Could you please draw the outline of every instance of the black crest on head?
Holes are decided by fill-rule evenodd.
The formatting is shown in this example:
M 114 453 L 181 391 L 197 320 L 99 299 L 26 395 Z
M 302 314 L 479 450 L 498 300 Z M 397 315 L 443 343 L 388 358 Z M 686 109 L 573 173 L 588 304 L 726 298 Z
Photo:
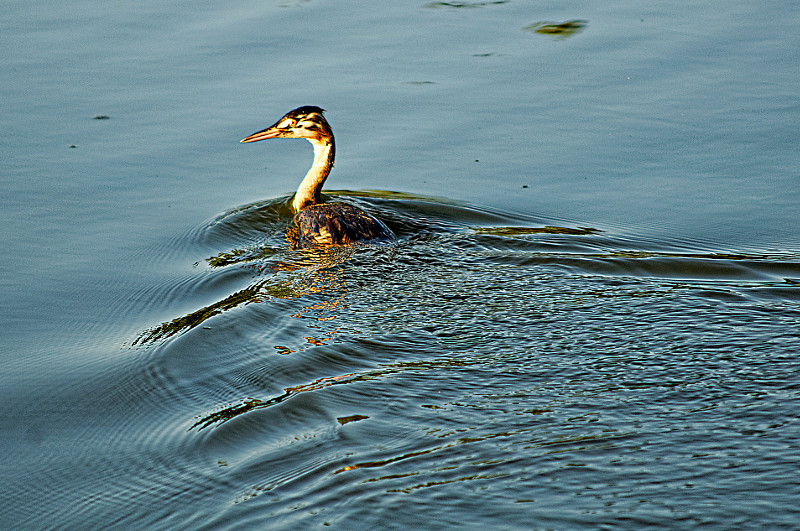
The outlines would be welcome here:
M 314 113 L 320 114 L 324 113 L 324 109 L 316 106 L 302 106 L 289 112 L 287 116 L 306 115 Z

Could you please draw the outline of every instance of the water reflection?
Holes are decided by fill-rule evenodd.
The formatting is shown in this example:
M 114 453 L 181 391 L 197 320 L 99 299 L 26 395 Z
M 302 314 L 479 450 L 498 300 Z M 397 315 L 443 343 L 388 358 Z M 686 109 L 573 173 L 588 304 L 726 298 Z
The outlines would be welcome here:
M 132 346 L 138 346 L 160 341 L 197 327 L 216 315 L 247 304 L 265 302 L 271 299 L 294 299 L 310 293 L 317 293 L 336 289 L 341 286 L 341 271 L 334 268 L 349 258 L 358 245 L 322 247 L 297 250 L 288 254 L 285 258 L 250 267 L 256 276 L 271 275 L 270 278 L 257 280 L 253 284 L 230 295 L 212 304 L 157 326 L 143 333 L 133 341 Z M 277 251 L 270 249 L 259 251 L 236 250 L 229 252 L 225 252 L 207 259 L 209 266 L 216 268 L 249 263 L 276 255 Z M 293 350 L 277 345 L 276 349 L 283 353 L 289 353 Z M 276 275 L 282 272 L 290 272 L 303 271 L 298 275 Z M 318 304 L 305 309 L 306 312 L 322 309 Z M 336 302 L 327 303 L 326 309 L 335 308 Z M 309 342 L 323 341 L 308 337 Z
M 471 362 L 456 360 L 436 360 L 420 362 L 404 362 L 385 365 L 377 369 L 319 378 L 309 383 L 286 387 L 281 394 L 264 399 L 259 399 L 250 397 L 220 410 L 203 416 L 192 425 L 190 430 L 202 430 L 211 426 L 218 426 L 228 421 L 255 410 L 262 409 L 277 405 L 304 393 L 319 391 L 332 386 L 384 379 L 394 377 L 409 371 L 427 371 L 468 365 Z M 338 421 L 343 425 L 354 420 L 363 420 L 369 416 L 354 415 Z
M 601 232 L 597 229 L 585 227 L 573 228 L 554 226 L 546 226 L 542 227 L 479 227 L 474 229 L 476 234 L 488 234 L 507 237 L 538 234 L 559 234 L 582 235 L 587 235 L 596 234 Z
M 139 346 L 165 339 L 198 326 L 215 315 L 247 303 L 260 301 L 264 295 L 269 295 L 281 297 L 286 295 L 285 286 L 278 286 L 276 290 L 271 290 L 267 281 L 263 281 L 233 294 L 215 303 L 157 326 L 143 333 L 132 342 L 132 346 Z
M 495 0 L 493 1 L 461 2 L 434 2 L 425 4 L 424 8 L 473 8 L 484 7 L 492 5 L 499 5 L 509 3 L 509 0 Z
M 301 393 L 318 390 L 330 386 L 368 379 L 377 376 L 345 374 L 337 376 L 321 378 L 310 383 L 286 388 L 282 394 L 266 399 L 249 398 L 239 403 L 216 412 L 206 415 L 193 424 L 190 429 L 202 430 L 208 426 L 221 424 L 256 409 L 261 409 L 279 404 Z

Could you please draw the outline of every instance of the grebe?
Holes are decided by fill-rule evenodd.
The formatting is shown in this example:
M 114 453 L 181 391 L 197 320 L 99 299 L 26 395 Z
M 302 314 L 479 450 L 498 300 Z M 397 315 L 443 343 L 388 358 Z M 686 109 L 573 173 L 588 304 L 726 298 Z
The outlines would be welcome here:
M 321 203 L 321 189 L 332 168 L 335 154 L 335 142 L 331 127 L 323 116 L 324 109 L 314 106 L 303 106 L 291 111 L 271 126 L 244 138 L 239 142 L 248 143 L 273 138 L 306 138 L 314 147 L 314 163 L 300 184 L 291 202 L 300 246 L 319 244 L 343 244 L 360 241 L 379 240 L 392 240 L 394 236 L 390 229 L 377 219 L 356 207 L 341 203 Z

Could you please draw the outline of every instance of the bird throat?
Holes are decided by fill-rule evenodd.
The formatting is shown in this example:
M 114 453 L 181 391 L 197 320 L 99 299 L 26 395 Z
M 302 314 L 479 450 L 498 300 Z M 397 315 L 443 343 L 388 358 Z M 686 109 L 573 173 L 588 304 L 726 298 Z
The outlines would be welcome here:
M 314 160 L 313 164 L 299 186 L 292 202 L 292 207 L 295 213 L 310 205 L 320 202 L 321 190 L 332 168 L 335 155 L 335 145 L 332 137 L 324 139 L 309 139 L 314 148 Z

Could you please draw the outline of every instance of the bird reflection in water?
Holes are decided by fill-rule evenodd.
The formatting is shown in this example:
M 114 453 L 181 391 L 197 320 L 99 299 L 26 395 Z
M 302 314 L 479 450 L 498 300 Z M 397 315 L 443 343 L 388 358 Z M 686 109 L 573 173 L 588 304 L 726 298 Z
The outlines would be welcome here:
M 186 332 L 202 324 L 217 315 L 251 303 L 260 303 L 275 299 L 294 299 L 310 294 L 342 292 L 331 300 L 309 304 L 291 316 L 297 318 L 310 318 L 319 321 L 332 320 L 332 316 L 328 313 L 344 305 L 346 293 L 341 269 L 337 267 L 356 250 L 350 246 L 306 248 L 295 252 L 283 260 L 276 260 L 261 266 L 251 265 L 259 276 L 268 274 L 268 278 L 260 278 L 247 287 L 233 293 L 218 301 L 187 314 L 163 323 L 143 332 L 131 343 L 132 347 L 149 345 Z M 275 348 L 279 353 L 288 354 L 296 350 L 278 344 Z M 315 345 L 330 339 L 306 337 L 308 344 Z M 336 333 L 335 328 L 327 334 Z

